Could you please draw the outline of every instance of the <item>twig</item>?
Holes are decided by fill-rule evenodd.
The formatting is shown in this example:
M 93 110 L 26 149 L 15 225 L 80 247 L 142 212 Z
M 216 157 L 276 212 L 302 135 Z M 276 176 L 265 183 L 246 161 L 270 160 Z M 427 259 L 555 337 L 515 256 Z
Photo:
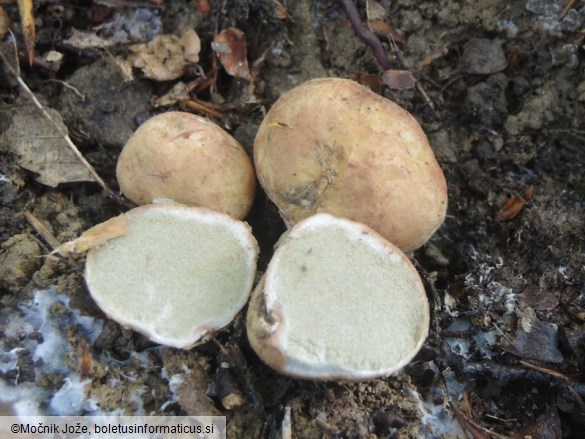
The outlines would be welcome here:
M 282 421 L 282 439 L 290 439 L 292 438 L 291 425 L 292 427 L 291 416 L 291 410 L 290 406 L 287 405 L 285 408 L 284 417 Z
M 18 9 L 20 14 L 21 24 L 28 61 L 31 66 L 33 65 L 36 30 L 35 29 L 35 23 L 33 11 L 33 4 L 32 0 L 17 0 Z
M 49 79 L 46 81 L 51 82 L 55 82 L 60 84 L 64 87 L 72 91 L 79 96 L 83 103 L 84 102 L 86 101 L 86 96 L 80 92 L 77 88 L 71 85 L 64 81 L 57 79 Z
M 51 248 L 52 251 L 59 247 L 61 243 L 52 233 L 41 220 L 38 219 L 32 212 L 28 211 L 24 211 L 23 215 L 29 224 Z M 66 260 L 69 264 L 71 266 L 79 272 L 81 270 L 79 266 L 71 256 L 72 255 L 67 255 Z
M 565 375 L 559 372 L 549 369 L 535 365 L 527 361 L 521 360 L 519 360 L 519 363 L 527 367 L 538 371 L 549 375 L 569 381 L 569 378 Z
M 446 379 L 442 371 L 438 373 L 440 378 L 439 384 L 445 398 L 447 408 L 468 436 L 474 439 L 487 439 L 491 438 L 498 439 L 510 439 L 509 437 L 492 431 L 484 427 L 472 419 L 472 413 L 466 413 L 458 407 L 449 393 L 447 388 Z M 465 391 L 464 396 L 469 412 L 471 406 Z
M 51 232 L 32 212 L 28 211 L 24 211 L 23 215 L 27 221 L 35 230 L 41 237 L 51 248 L 53 250 L 61 245 L 61 243 Z
M 517 422 L 518 422 L 518 419 L 516 418 L 512 418 L 506 419 L 487 413 L 483 415 L 486 417 L 497 421 L 498 421 L 506 423 Z
M 219 108 L 217 105 L 196 99 L 185 99 L 180 103 L 185 107 L 192 110 L 201 111 L 218 119 L 223 119 L 223 114 L 218 110 Z
M 419 70 L 424 67 L 431 64 L 433 62 L 438 59 L 447 55 L 449 51 L 449 49 L 445 46 L 434 51 L 430 54 L 418 62 L 415 66 L 416 70 Z
M 571 9 L 575 7 L 576 1 L 577 0 L 569 0 L 566 4 L 561 13 L 559 19 L 559 21 L 562 21 L 567 15 Z
M 393 68 L 393 64 L 387 55 L 385 50 L 377 36 L 368 28 L 363 23 L 356 6 L 353 0 L 340 0 L 345 8 L 347 14 L 355 31 L 358 35 L 370 48 L 374 56 L 382 68 L 386 70 Z
M 468 415 L 458 408 L 454 402 L 450 400 L 448 406 L 463 429 L 474 439 L 486 439 L 490 437 L 501 439 L 508 439 L 508 436 L 501 435 L 486 428 L 471 419 Z

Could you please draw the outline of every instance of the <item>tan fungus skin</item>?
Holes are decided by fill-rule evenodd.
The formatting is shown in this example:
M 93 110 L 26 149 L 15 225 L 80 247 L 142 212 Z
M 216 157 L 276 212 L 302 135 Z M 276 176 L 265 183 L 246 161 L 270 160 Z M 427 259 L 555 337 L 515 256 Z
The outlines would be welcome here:
M 277 320 L 280 325 L 282 319 L 278 312 L 274 310 L 267 311 L 264 293 L 265 279 L 263 276 L 252 293 L 248 308 L 246 323 L 247 327 L 247 333 L 250 344 L 254 350 L 267 365 L 282 373 L 285 369 L 287 361 L 286 355 L 283 351 L 278 342 L 278 336 L 271 327 Z
M 185 205 L 206 207 L 231 216 L 237 219 L 243 219 L 250 210 L 255 194 L 255 179 L 254 170 L 250 160 L 239 143 L 223 129 L 206 119 L 189 113 L 179 112 L 168 112 L 153 117 L 140 126 L 126 144 L 119 157 L 116 171 L 121 190 L 127 198 L 140 205 L 149 203 L 158 198 L 168 198 Z
M 412 115 L 397 105 L 353 81 L 336 78 L 325 78 L 306 82 L 284 94 L 272 107 L 259 128 L 254 146 L 254 160 L 259 181 L 272 201 L 278 206 L 285 221 L 289 226 L 315 213 L 325 212 L 366 224 L 407 253 L 423 245 L 444 221 L 447 205 L 447 187 L 443 173 L 420 126 Z

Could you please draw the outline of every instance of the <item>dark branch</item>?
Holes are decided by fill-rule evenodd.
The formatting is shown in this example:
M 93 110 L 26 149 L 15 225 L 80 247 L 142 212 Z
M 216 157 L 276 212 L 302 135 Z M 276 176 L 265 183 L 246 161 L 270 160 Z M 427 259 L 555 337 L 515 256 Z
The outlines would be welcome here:
M 384 70 L 388 70 L 392 68 L 392 62 L 388 57 L 385 50 L 377 36 L 367 27 L 363 23 L 356 6 L 353 0 L 341 0 L 344 7 L 355 31 L 358 35 L 370 48 L 377 61 Z
M 501 385 L 506 385 L 517 382 L 530 382 L 551 389 L 569 389 L 574 396 L 578 394 L 578 401 L 582 402 L 585 397 L 585 383 L 553 376 L 542 372 L 517 365 L 502 364 L 492 360 L 484 360 L 476 362 L 467 360 L 453 353 L 445 342 L 443 343 L 439 353 L 437 353 L 437 359 L 442 369 L 449 368 L 453 370 L 460 376 L 477 378 L 481 377 L 485 379 L 490 380 Z

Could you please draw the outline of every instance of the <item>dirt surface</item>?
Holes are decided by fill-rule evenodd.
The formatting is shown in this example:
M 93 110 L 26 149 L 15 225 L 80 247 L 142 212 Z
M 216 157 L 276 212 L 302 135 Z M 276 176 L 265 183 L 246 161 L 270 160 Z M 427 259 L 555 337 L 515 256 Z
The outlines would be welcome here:
M 21 76 L 44 106 L 58 110 L 72 138 L 102 178 L 116 190 L 115 163 L 123 144 L 141 122 L 161 111 L 186 109 L 211 118 L 231 132 L 250 153 L 255 132 L 266 110 L 283 92 L 308 79 L 325 76 L 357 78 L 410 111 L 421 122 L 447 178 L 450 199 L 447 220 L 428 244 L 413 255 L 426 287 L 432 310 L 431 334 L 417 358 L 398 375 L 363 383 L 315 383 L 280 376 L 259 361 L 246 340 L 244 313 L 212 340 L 186 352 L 159 346 L 107 319 L 91 300 L 82 281 L 83 258 L 69 260 L 47 255 L 55 243 L 70 240 L 91 226 L 127 210 L 129 204 L 119 203 L 93 182 L 70 181 L 50 187 L 36 181 L 42 166 L 51 167 L 50 159 L 30 171 L 14 147 L 19 136 L 11 128 L 18 114 L 28 114 L 32 104 L 3 59 L 0 83 L 0 408 L 22 414 L 219 414 L 227 416 L 229 437 L 285 437 L 289 424 L 292 437 L 523 437 L 546 438 L 579 437 L 585 425 L 585 81 L 585 4 L 578 0 L 561 20 L 564 1 L 539 0 L 466 2 L 453 0 L 383 2 L 395 42 L 381 38 L 394 69 L 412 71 L 419 87 L 391 91 L 381 81 L 382 67 L 352 27 L 340 1 L 210 0 L 207 15 L 202 1 L 163 0 L 134 7 L 112 7 L 110 2 L 66 4 L 36 3 L 37 55 L 31 68 L 25 59 L 16 4 L 2 3 L 14 29 L 21 56 Z M 123 66 L 131 54 L 128 45 L 153 39 L 159 32 L 179 35 L 194 28 L 202 41 L 198 64 L 182 65 L 180 79 L 160 81 Z M 253 82 L 228 75 L 210 47 L 215 34 L 232 26 L 244 32 Z M 248 219 L 261 246 L 259 273 L 264 270 L 284 226 L 274 207 L 260 190 Z M 178 102 L 155 107 L 156 101 L 180 81 L 193 85 L 189 97 L 213 104 L 212 111 L 198 111 Z M 10 46 L 5 35 L 2 50 L 5 57 Z M 365 22 L 365 1 L 357 4 Z M 102 39 L 92 45 L 88 34 Z

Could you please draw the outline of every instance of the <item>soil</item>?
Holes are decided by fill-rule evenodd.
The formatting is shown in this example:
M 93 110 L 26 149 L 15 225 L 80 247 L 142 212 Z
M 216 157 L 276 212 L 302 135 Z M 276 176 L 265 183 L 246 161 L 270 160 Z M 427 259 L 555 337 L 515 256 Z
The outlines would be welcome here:
M 71 181 L 51 187 L 39 182 L 14 151 L 13 115 L 32 104 L 5 62 L 0 77 L 0 408 L 6 413 L 84 414 L 99 413 L 191 415 L 218 414 L 228 417 L 228 437 L 379 437 L 578 437 L 585 426 L 585 269 L 585 3 L 577 1 L 562 19 L 563 1 L 381 1 L 388 12 L 385 22 L 402 32 L 404 43 L 380 38 L 396 70 L 410 70 L 419 87 L 393 90 L 381 83 L 382 67 L 352 27 L 340 1 L 211 0 L 209 16 L 200 7 L 208 2 L 168 0 L 114 8 L 110 2 L 64 4 L 34 3 L 37 26 L 36 58 L 31 68 L 25 60 L 16 4 L 2 4 L 13 25 L 21 57 L 21 76 L 44 106 L 58 110 L 74 141 L 107 184 L 116 189 L 115 166 L 120 149 L 139 124 L 154 113 L 185 108 L 179 103 L 155 108 L 152 103 L 180 80 L 156 81 L 135 69 L 131 80 L 117 60 L 128 56 L 128 43 L 149 41 L 159 32 L 181 34 L 184 29 L 195 29 L 201 39 L 200 66 L 185 66 L 182 81 L 203 84 L 202 71 L 211 79 L 197 90 L 197 99 L 212 103 L 219 113 L 199 112 L 226 128 L 251 152 L 254 134 L 265 112 L 283 92 L 308 79 L 326 76 L 365 79 L 375 90 L 410 111 L 422 125 L 448 180 L 449 198 L 448 218 L 429 243 L 413 255 L 432 305 L 432 328 L 426 344 L 412 363 L 395 376 L 359 383 L 317 383 L 280 376 L 262 363 L 248 346 L 243 312 L 211 340 L 186 352 L 159 346 L 107 319 L 92 301 L 83 283 L 83 258 L 69 259 L 50 256 L 54 242 L 67 242 L 87 228 L 129 209 L 92 182 Z M 233 26 L 244 32 L 254 85 L 225 73 L 209 46 L 215 33 Z M 259 273 L 265 269 L 277 240 L 285 228 L 275 208 L 260 190 L 248 220 L 261 246 Z M 77 29 L 114 43 L 106 48 L 70 42 Z M 57 64 L 49 62 L 52 51 L 63 56 Z M 357 4 L 365 21 L 365 1 Z M 231 390 L 225 400 L 226 379 Z

